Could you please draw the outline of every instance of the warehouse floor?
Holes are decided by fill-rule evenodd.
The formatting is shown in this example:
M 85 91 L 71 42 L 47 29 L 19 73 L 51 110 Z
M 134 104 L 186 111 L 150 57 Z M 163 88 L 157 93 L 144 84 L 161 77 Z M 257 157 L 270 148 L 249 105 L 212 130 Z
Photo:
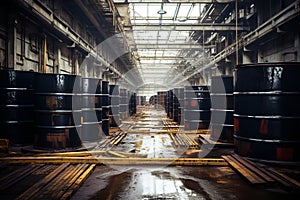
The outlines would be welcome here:
M 156 109 L 152 106 L 140 107 L 136 116 L 130 121 L 124 122 L 119 131 L 128 133 L 117 145 L 98 145 L 93 151 L 100 153 L 92 156 L 100 159 L 104 157 L 119 158 L 122 165 L 108 164 L 95 166 L 89 175 L 77 174 L 76 168 L 81 167 L 73 164 L 64 168 L 66 173 L 51 181 L 48 176 L 61 165 L 55 164 L 40 165 L 32 164 L 8 164 L 1 163 L 0 178 L 2 182 L 0 189 L 0 199 L 13 199 L 32 195 L 38 199 L 51 197 L 61 191 L 63 197 L 74 199 L 197 199 L 298 199 L 300 195 L 300 188 L 284 188 L 277 184 L 252 184 L 225 163 L 219 166 L 213 165 L 194 166 L 172 165 L 172 158 L 169 163 L 157 164 L 155 159 L 181 157 L 185 158 L 202 157 L 206 154 L 206 158 L 221 158 L 221 156 L 233 153 L 232 148 L 215 148 L 206 153 L 203 148 L 194 146 L 186 146 L 182 144 L 184 140 L 191 143 L 191 139 L 197 139 L 197 133 L 191 133 L 184 137 L 174 135 L 172 140 L 169 134 L 177 127 L 171 121 L 166 118 L 166 114 L 160 109 Z M 300 180 L 300 171 L 299 166 L 286 167 L 271 166 L 283 173 L 290 175 L 298 181 Z M 153 164 L 143 165 L 139 164 L 129 165 L 123 165 L 129 160 L 128 153 L 135 157 L 149 159 Z M 18 175 L 18 177 L 10 176 L 18 181 L 9 180 L 8 174 L 23 167 L 27 170 L 37 167 L 30 175 Z M 118 129 L 112 129 L 112 135 L 118 135 Z M 76 170 L 76 178 L 71 177 Z M 85 171 L 92 165 L 87 165 Z M 36 191 L 29 189 L 36 187 Z M 176 144 L 174 137 L 178 139 Z

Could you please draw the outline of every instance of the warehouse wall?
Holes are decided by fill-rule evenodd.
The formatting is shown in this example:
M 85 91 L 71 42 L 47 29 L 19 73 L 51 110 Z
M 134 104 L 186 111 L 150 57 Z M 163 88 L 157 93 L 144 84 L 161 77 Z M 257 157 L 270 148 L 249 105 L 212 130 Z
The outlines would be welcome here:
M 87 53 L 75 46 L 71 41 L 67 40 L 65 36 L 58 33 L 53 28 L 42 23 L 39 18 L 30 14 L 17 3 L 19 1 L 2 1 L 0 9 L 0 67 L 3 68 L 13 68 L 17 70 L 32 70 L 38 72 L 42 72 L 42 68 L 44 61 L 43 49 L 46 41 L 46 53 L 45 57 L 46 67 L 46 72 L 51 73 L 80 74 L 79 67 L 82 63 Z M 39 2 L 46 11 L 49 10 L 57 17 L 61 19 L 69 29 L 73 31 L 92 46 L 94 46 L 102 39 L 92 35 L 97 33 L 91 31 L 86 27 L 90 24 L 84 17 L 84 13 L 78 13 L 81 11 L 74 5 L 70 6 L 71 2 L 43 0 Z M 94 70 L 88 69 L 83 71 L 83 76 L 94 76 Z

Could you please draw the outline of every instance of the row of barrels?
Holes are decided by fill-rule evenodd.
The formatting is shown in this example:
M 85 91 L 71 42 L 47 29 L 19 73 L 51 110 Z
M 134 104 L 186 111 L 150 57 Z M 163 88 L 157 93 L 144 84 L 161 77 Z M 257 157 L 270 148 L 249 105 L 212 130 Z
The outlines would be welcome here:
M 168 117 L 179 124 L 184 124 L 185 130 L 196 130 L 209 128 L 210 135 L 210 139 L 216 141 L 234 143 L 234 149 L 237 154 L 248 157 L 265 160 L 282 161 L 300 161 L 300 137 L 298 133 L 300 121 L 300 80 L 298 76 L 300 73 L 300 63 L 263 63 L 261 64 L 250 64 L 236 66 L 234 80 L 232 76 L 213 76 L 211 79 L 211 86 L 187 86 L 183 88 L 176 88 L 172 90 L 164 92 L 158 92 L 158 104 L 163 105 Z M 159 96 L 164 96 L 164 102 Z
M 121 120 L 126 120 L 129 116 L 129 110 L 132 109 L 129 105 L 129 98 L 133 94 L 125 89 L 121 89 L 121 93 L 118 85 L 109 85 L 109 81 L 104 81 L 94 78 L 84 78 L 75 75 L 57 74 L 43 74 L 26 71 L 4 70 L 0 70 L 0 134 L 0 138 L 9 139 L 10 143 L 14 145 L 20 145 L 33 144 L 36 149 L 48 149 L 52 150 L 61 149 L 73 149 L 80 148 L 83 141 L 97 141 L 104 135 L 108 135 L 110 127 L 118 126 Z

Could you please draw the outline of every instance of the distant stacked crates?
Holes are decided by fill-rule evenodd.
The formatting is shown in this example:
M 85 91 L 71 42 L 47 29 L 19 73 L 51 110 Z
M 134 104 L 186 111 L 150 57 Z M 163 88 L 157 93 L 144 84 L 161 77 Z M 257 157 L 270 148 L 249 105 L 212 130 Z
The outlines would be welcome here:
M 211 106 L 209 90 L 208 91 L 208 86 L 186 86 L 184 92 L 184 122 L 185 130 L 192 131 L 196 131 L 202 129 L 206 129 L 209 127 L 210 121 L 210 110 Z
M 166 99 L 165 101 L 167 93 L 168 92 L 163 91 L 159 91 L 158 93 L 157 91 L 157 105 L 156 103 L 157 107 L 156 106 L 157 110 L 159 106 L 160 109 L 165 109 L 166 111 Z
M 101 99 L 102 101 L 101 94 L 101 80 L 96 78 L 82 78 L 82 135 L 81 137 L 82 141 L 96 141 L 101 137 L 102 133 L 102 104 Z
M 109 117 L 109 121 L 110 127 L 118 127 L 120 123 L 120 92 L 119 85 L 109 85 L 109 94 L 110 104 Z
M 35 120 L 37 132 L 36 132 L 34 140 L 34 147 L 38 149 L 56 150 L 67 149 L 73 149 L 81 147 L 81 141 L 79 136 L 81 131 L 81 118 L 82 114 L 81 107 L 81 96 L 82 82 L 81 77 L 73 75 L 59 74 L 36 74 L 34 88 L 35 86 L 35 116 L 36 116 Z
M 300 71 L 300 63 L 261 63 L 255 64 L 240 65 L 236 67 L 234 98 L 235 96 L 234 134 L 235 152 L 240 155 L 263 160 L 280 161 L 300 161 L 300 136 L 299 132 L 300 128 L 300 81 L 299 77 Z
M 7 70 L 0 70 L 0 138 L 9 140 L 10 144 L 14 145 L 18 145 L 33 144 L 33 131 L 34 117 L 33 113 L 34 109 L 33 86 L 34 77 L 35 73 L 27 71 L 17 71 L 11 69 Z
M 102 81 L 102 114 L 102 130 L 105 135 L 109 135 L 109 106 L 110 108 L 109 101 L 109 82 L 107 81 Z
M 210 92 L 211 104 L 211 120 L 210 139 L 216 141 L 228 143 L 233 143 L 233 115 L 234 109 L 233 86 L 233 76 L 228 76 L 223 75 L 221 76 L 215 76 L 211 77 L 211 88 Z

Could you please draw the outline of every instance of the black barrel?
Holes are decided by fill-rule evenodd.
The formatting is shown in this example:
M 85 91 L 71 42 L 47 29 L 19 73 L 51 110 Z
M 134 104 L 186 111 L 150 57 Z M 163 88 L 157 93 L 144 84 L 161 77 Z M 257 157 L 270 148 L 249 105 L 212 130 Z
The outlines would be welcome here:
M 32 114 L 34 110 L 33 92 L 34 72 L 25 71 L 5 70 L 0 70 L 0 138 L 9 140 L 10 144 L 15 145 L 24 145 L 33 143 L 33 126 L 34 118 Z
M 81 141 L 79 136 L 81 133 L 81 118 L 82 114 L 81 107 L 81 88 L 82 86 L 81 77 L 73 75 L 59 74 L 36 74 L 34 86 L 35 88 L 35 117 L 36 131 L 34 139 L 34 147 L 38 149 L 56 150 L 75 149 L 81 147 Z
M 171 90 L 170 89 L 167 93 L 167 117 L 171 119 L 173 119 L 173 91 Z
M 235 152 L 240 155 L 263 160 L 280 161 L 300 161 L 300 136 L 299 132 L 300 128 L 300 81 L 299 77 L 300 71 L 300 63 L 260 63 L 258 64 L 238 65 L 235 71 L 235 90 L 234 94 L 235 100 L 234 129 L 234 136 Z
M 120 120 L 125 120 L 129 117 L 128 112 L 128 101 L 127 90 L 125 89 L 120 89 Z
M 179 88 L 174 88 L 173 91 L 173 116 L 172 118 L 174 122 L 179 123 L 178 117 L 179 113 L 179 99 L 178 101 L 179 95 Z
M 107 81 L 102 81 L 102 130 L 105 135 L 109 135 L 109 103 L 110 105 L 109 98 L 109 82 Z
M 110 104 L 109 117 L 109 121 L 110 127 L 118 127 L 120 124 L 120 92 L 119 85 L 109 85 L 109 92 Z
M 184 92 L 185 99 L 184 100 L 184 120 L 185 130 L 191 130 L 193 131 L 201 129 L 206 129 L 209 127 L 210 121 L 210 110 L 211 106 L 210 97 L 209 91 L 207 86 L 186 86 Z
M 178 95 L 178 101 L 179 103 L 178 108 L 178 124 L 183 125 L 184 123 L 184 88 L 179 88 Z
M 82 129 L 81 140 L 84 141 L 96 141 L 101 137 L 102 133 L 102 104 L 101 99 L 102 101 L 101 90 L 101 80 L 96 78 L 82 78 Z
M 234 122 L 233 119 L 234 106 L 233 89 L 233 76 L 228 76 L 222 75 L 224 76 L 215 76 L 211 77 L 211 88 L 210 92 L 211 104 L 211 120 L 210 135 L 210 139 L 214 141 L 219 141 L 227 143 L 233 143 Z
M 137 110 L 136 97 L 136 93 L 132 92 L 130 94 L 129 109 L 130 116 L 134 115 L 134 113 L 135 115 Z

